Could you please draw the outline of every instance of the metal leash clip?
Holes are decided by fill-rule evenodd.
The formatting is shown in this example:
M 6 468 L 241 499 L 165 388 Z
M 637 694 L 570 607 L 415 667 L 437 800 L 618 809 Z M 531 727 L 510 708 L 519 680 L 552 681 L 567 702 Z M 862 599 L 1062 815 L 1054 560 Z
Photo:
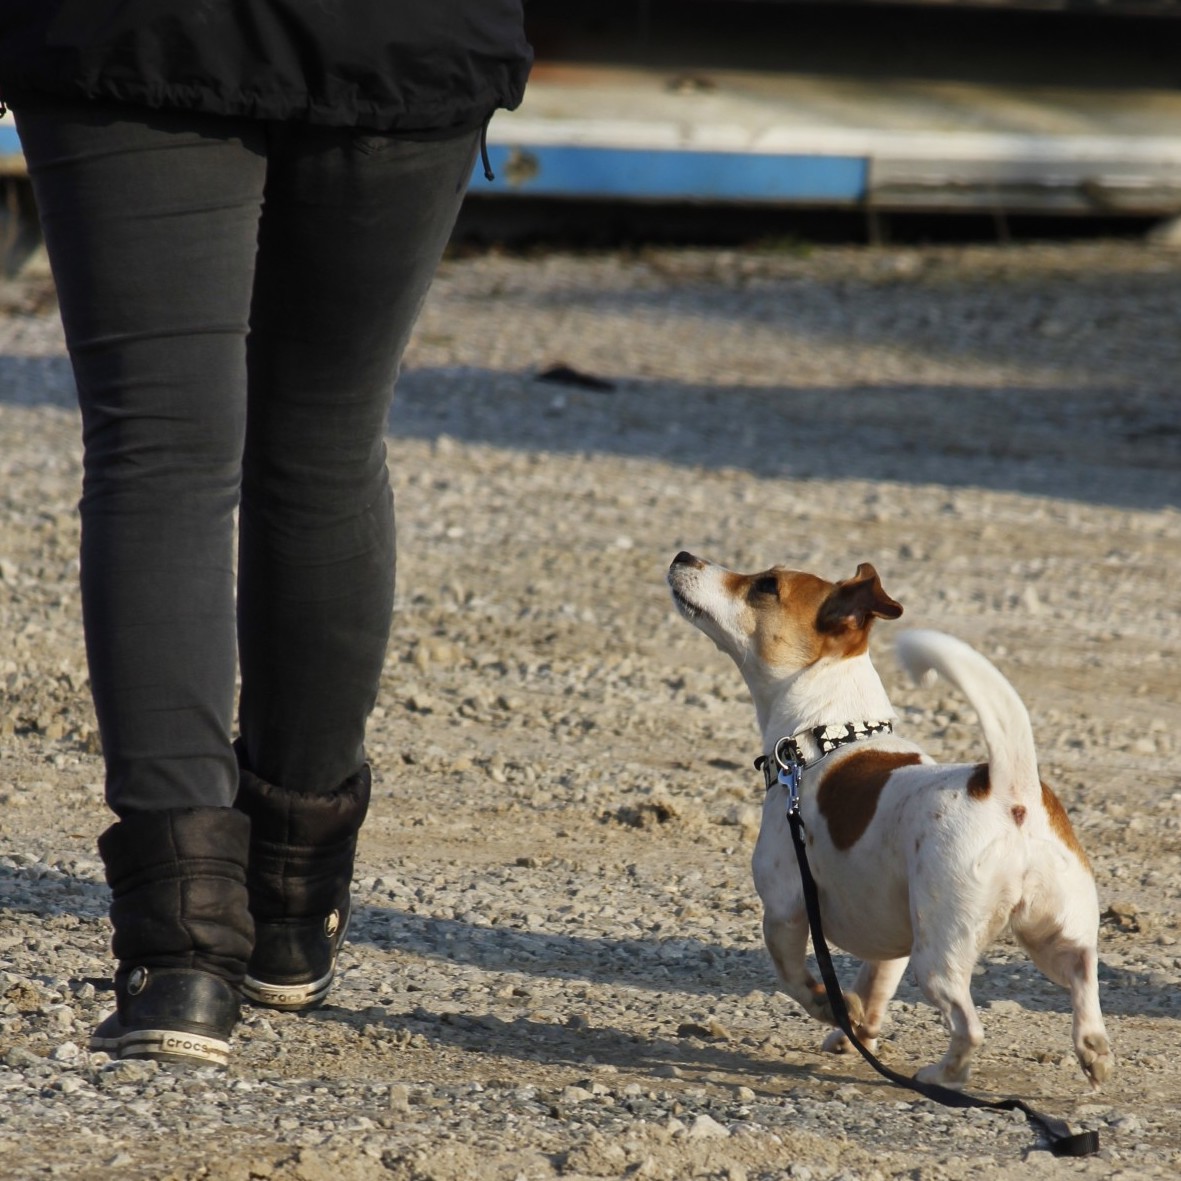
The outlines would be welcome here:
M 778 783 L 786 788 L 788 793 L 788 816 L 799 813 L 799 789 L 802 765 L 797 755 L 791 753 L 795 743 L 789 737 L 781 740 L 776 745 L 774 755 L 779 769 L 777 777 Z

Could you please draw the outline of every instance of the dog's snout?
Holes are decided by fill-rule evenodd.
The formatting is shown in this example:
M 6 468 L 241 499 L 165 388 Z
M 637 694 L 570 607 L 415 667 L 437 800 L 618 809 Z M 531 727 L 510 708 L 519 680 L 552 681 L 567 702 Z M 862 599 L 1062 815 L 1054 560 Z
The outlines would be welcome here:
M 704 565 L 702 561 L 690 553 L 682 550 L 673 558 L 672 566 L 684 565 L 700 568 Z

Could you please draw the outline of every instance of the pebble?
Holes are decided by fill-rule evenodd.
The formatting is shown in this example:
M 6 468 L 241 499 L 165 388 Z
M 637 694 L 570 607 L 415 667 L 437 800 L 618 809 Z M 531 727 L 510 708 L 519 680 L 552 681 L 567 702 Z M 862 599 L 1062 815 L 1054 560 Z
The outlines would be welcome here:
M 726 1139 L 730 1134 L 729 1130 L 717 1122 L 713 1117 L 706 1113 L 697 1115 L 687 1130 L 686 1135 L 691 1139 Z

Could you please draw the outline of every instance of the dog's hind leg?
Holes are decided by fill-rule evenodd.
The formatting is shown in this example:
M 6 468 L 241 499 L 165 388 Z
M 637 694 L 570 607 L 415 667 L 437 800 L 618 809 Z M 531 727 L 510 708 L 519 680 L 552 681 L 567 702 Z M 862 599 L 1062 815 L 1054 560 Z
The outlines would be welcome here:
M 920 1069 L 915 1076 L 919 1081 L 936 1083 L 959 1090 L 969 1078 L 971 1057 L 983 1041 L 983 1029 L 971 997 L 970 986 L 974 955 L 954 956 L 948 948 L 933 949 L 917 946 L 912 950 L 912 961 L 916 978 L 925 996 L 940 1012 L 951 1036 L 947 1051 L 940 1061 Z M 965 939 L 961 945 L 972 945 Z
M 1055 957 L 1055 967 L 1066 976 L 1072 1002 L 1072 1038 L 1079 1063 L 1094 1089 L 1098 1089 L 1110 1076 L 1114 1067 L 1114 1059 L 1100 1009 L 1097 976 L 1098 955 L 1095 947 L 1060 947 Z M 1043 969 L 1048 977 L 1055 979 L 1053 972 Z
M 773 916 L 769 909 L 764 911 L 763 930 L 765 942 L 785 991 L 804 1008 L 809 1015 L 828 1025 L 836 1024 L 824 985 L 807 970 L 806 949 L 809 930 L 806 913 L 801 905 L 792 915 L 783 917 Z M 843 992 L 850 1019 L 856 1028 L 861 1022 L 863 1015 L 861 998 L 854 992 Z
M 862 1020 L 854 1026 L 854 1031 L 861 1042 L 870 1052 L 875 1052 L 888 1004 L 896 989 L 908 962 L 907 956 L 896 959 L 883 961 L 868 961 L 863 963 L 850 995 L 856 995 L 861 1001 L 863 1012 Z M 828 1035 L 822 1047 L 826 1052 L 843 1053 L 852 1050 L 851 1042 L 839 1028 Z
M 1096 941 L 1098 921 L 1097 904 L 1092 907 L 1089 900 L 1095 895 L 1089 881 L 1080 881 L 1071 893 L 1051 888 L 1040 894 L 1033 906 L 1024 902 L 1012 913 L 1011 924 L 1014 936 L 1038 967 L 1050 980 L 1070 990 L 1073 1011 L 1072 1040 L 1078 1060 L 1093 1088 L 1097 1088 L 1111 1076 L 1114 1060 L 1101 1012 L 1097 976 L 1098 955 Z

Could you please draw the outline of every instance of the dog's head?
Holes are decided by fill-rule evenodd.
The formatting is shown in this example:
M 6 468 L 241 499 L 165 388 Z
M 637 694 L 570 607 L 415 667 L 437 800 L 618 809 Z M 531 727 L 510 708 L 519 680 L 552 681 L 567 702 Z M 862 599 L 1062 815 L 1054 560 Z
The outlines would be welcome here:
M 735 660 L 747 680 L 780 680 L 828 658 L 848 658 L 866 652 L 870 630 L 875 618 L 896 619 L 902 614 L 902 606 L 887 595 L 872 564 L 861 563 L 853 577 L 835 584 L 808 573 L 776 567 L 757 573 L 741 574 L 683 551 L 673 559 L 667 577 L 678 610 Z

